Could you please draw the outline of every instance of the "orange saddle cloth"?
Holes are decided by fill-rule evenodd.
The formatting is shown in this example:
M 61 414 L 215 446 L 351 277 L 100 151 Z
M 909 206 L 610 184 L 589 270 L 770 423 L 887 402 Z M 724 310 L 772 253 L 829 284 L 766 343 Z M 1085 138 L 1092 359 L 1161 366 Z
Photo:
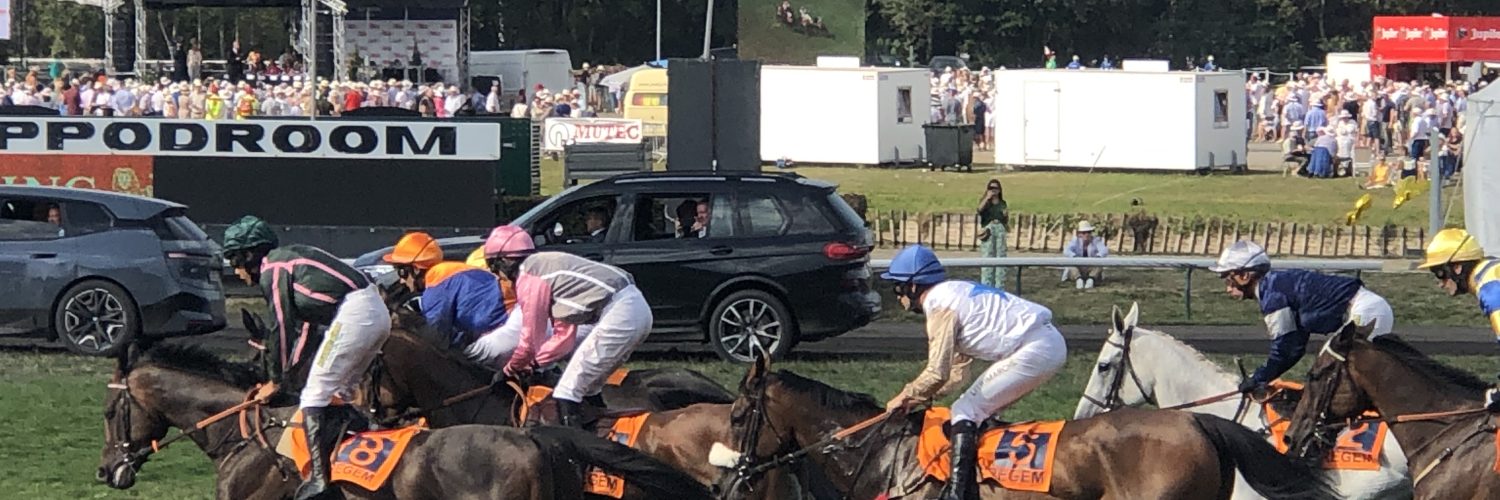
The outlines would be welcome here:
M 1385 422 L 1364 420 L 1340 431 L 1336 444 L 1323 459 L 1322 468 L 1330 470 L 1379 470 L 1381 453 L 1388 428 Z M 1270 400 L 1262 403 L 1266 422 L 1271 435 L 1271 443 L 1284 455 L 1289 448 L 1285 441 L 1285 436 L 1290 426 L 1290 419 L 1277 410 L 1274 404 Z M 1272 388 L 1291 394 L 1293 400 L 1298 398 L 1303 387 L 1300 383 L 1276 380 L 1270 384 Z M 1378 414 L 1371 413 L 1365 416 L 1378 418 Z
M 333 481 L 353 484 L 372 492 L 377 491 L 386 483 L 413 438 L 426 429 L 424 419 L 415 424 L 400 428 L 359 433 L 344 440 L 337 446 L 330 462 L 330 474 Z M 300 409 L 293 417 L 286 433 L 289 444 L 285 449 L 305 479 L 309 473 L 310 456 L 308 452 L 306 435 L 302 425 L 303 416 Z
M 988 428 L 980 438 L 978 464 L 980 480 L 1000 485 L 1003 489 L 1047 493 L 1050 489 L 1056 449 L 1065 421 L 1033 421 L 1013 424 L 1002 428 Z M 917 447 L 918 459 L 928 477 L 941 481 L 947 481 L 951 468 L 949 457 L 950 443 L 943 427 L 951 417 L 949 408 L 931 408 L 925 413 Z

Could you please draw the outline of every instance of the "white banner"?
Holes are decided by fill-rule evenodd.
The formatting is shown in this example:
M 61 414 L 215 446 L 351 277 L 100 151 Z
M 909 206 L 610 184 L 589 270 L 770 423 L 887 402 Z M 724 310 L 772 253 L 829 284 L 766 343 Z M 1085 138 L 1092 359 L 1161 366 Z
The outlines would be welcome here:
M 11 40 L 11 4 L 10 0 L 0 0 L 0 40 Z
M 545 122 L 545 129 L 543 135 L 543 151 L 562 151 L 566 145 L 580 143 L 598 143 L 639 144 L 642 139 L 642 124 L 640 120 L 626 119 L 579 118 L 548 118 Z
M 74 117 L 0 117 L 0 153 L 112 155 L 274 157 L 293 158 L 492 160 L 500 159 L 500 125 L 496 123 L 470 122 L 393 122 L 257 120 L 229 121 L 126 119 Z
M 414 52 L 419 56 L 423 67 L 439 69 L 457 69 L 457 20 L 360 20 L 350 19 L 345 21 L 346 46 L 351 48 L 350 53 L 357 51 L 360 57 L 370 60 L 376 68 L 402 67 L 411 62 Z

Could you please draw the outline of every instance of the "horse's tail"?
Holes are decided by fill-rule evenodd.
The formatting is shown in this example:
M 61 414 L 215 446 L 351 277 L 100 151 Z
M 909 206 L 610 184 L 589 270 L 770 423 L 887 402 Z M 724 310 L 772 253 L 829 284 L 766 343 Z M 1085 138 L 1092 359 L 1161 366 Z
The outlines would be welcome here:
M 1260 435 L 1234 422 L 1208 414 L 1192 414 L 1193 421 L 1202 434 L 1213 444 L 1222 463 L 1239 471 L 1249 485 L 1258 493 L 1271 499 L 1305 500 L 1338 498 L 1325 476 L 1280 453 Z
M 671 498 L 675 500 L 712 499 L 709 490 L 690 476 L 668 465 L 629 447 L 596 436 L 586 431 L 565 427 L 541 426 L 528 429 L 530 436 L 543 449 L 548 451 L 549 460 L 559 460 L 575 459 L 583 464 L 597 467 L 609 473 L 623 477 L 628 484 L 640 489 L 650 498 Z

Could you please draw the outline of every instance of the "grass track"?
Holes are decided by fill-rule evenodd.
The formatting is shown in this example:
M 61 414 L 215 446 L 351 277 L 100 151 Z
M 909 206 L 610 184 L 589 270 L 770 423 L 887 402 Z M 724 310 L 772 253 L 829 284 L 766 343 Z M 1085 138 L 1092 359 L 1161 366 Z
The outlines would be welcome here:
M 103 498 L 207 499 L 212 497 L 212 466 L 199 450 L 186 443 L 162 452 L 144 467 L 134 489 L 120 493 L 93 481 L 102 445 L 102 414 L 111 361 L 56 354 L 42 354 L 0 350 L 0 422 L 0 464 L 5 464 L 5 472 L 0 474 L 0 498 L 69 500 Z M 783 362 L 777 366 L 850 390 L 871 393 L 884 402 L 921 369 L 921 360 L 831 360 Z M 1096 356 L 1098 345 L 1073 345 L 1071 359 L 1059 375 L 1015 406 L 1007 416 L 1017 419 L 1038 418 L 1062 418 L 1071 415 Z M 701 359 L 659 359 L 631 364 L 636 367 L 672 365 L 695 368 L 732 388 L 743 374 L 742 367 Z M 1495 367 L 1491 356 L 1442 357 L 1443 361 L 1480 373 L 1490 373 Z M 1217 362 L 1229 363 L 1229 356 L 1213 356 Z M 1261 360 L 1252 356 L 1245 361 L 1252 366 Z M 1306 363 L 1291 373 L 1304 374 Z

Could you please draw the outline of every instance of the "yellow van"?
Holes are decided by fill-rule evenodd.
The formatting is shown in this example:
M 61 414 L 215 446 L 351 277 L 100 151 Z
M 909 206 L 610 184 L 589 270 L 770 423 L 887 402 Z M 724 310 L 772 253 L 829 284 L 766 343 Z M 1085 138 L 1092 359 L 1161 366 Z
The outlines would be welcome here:
M 642 123 L 642 135 L 649 137 L 665 137 L 667 132 L 668 112 L 668 75 L 666 69 L 653 68 L 640 70 L 631 76 L 625 98 L 623 117 L 627 119 L 639 119 Z

